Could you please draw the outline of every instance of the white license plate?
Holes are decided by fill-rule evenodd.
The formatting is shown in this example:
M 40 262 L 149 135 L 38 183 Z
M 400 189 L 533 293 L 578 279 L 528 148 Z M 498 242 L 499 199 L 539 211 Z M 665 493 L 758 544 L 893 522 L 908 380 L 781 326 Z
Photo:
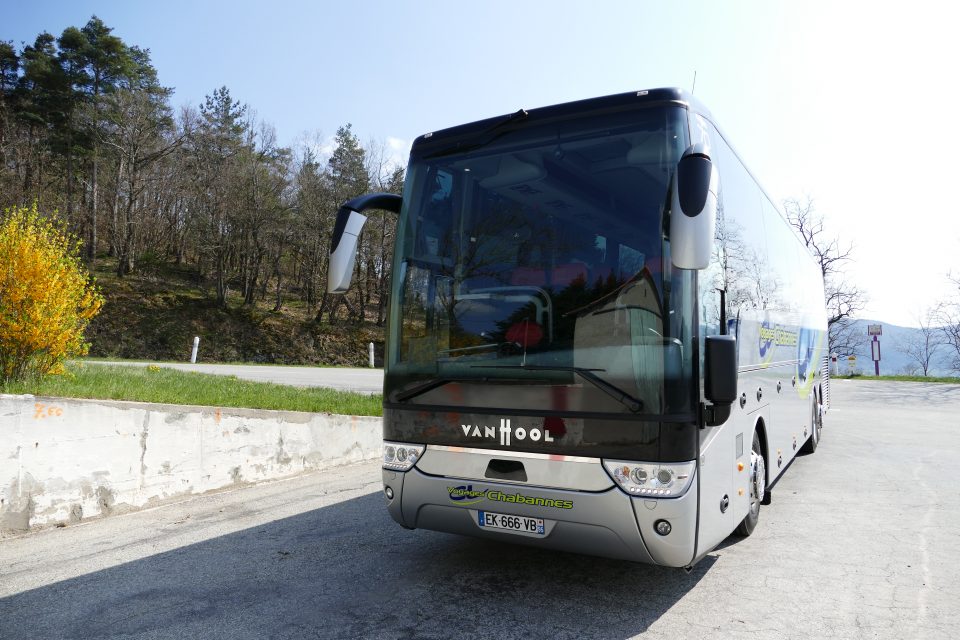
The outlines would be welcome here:
M 499 529 L 505 531 L 522 533 L 539 536 L 545 535 L 545 523 L 544 519 L 531 517 L 497 513 L 486 511 L 478 511 L 478 523 L 480 527 L 485 528 Z

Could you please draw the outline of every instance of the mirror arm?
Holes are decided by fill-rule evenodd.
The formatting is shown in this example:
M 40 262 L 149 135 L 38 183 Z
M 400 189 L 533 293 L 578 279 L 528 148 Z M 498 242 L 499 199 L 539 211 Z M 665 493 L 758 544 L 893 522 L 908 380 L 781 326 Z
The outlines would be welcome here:
M 725 403 L 721 404 L 702 404 L 703 417 L 700 423 L 705 427 L 719 426 L 725 423 L 730 416 L 732 408 L 732 403 Z
M 726 289 L 718 289 L 720 296 L 720 335 L 728 335 L 726 312 Z
M 342 205 L 338 211 L 336 220 L 331 240 L 331 253 L 335 252 L 347 228 L 347 224 L 352 213 L 360 214 L 367 209 L 382 209 L 398 214 L 402 204 L 402 199 L 400 195 L 385 193 L 374 193 L 353 198 Z

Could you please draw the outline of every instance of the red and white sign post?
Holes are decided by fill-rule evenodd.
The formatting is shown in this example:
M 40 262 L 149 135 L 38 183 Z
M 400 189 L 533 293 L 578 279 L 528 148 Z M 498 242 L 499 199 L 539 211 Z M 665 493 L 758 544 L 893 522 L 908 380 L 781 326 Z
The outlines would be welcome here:
M 879 336 L 882 335 L 882 325 L 868 325 L 868 335 L 872 336 L 871 349 L 872 356 L 875 366 L 875 375 L 880 376 L 879 367 L 879 363 L 881 359 L 881 353 L 880 349 Z

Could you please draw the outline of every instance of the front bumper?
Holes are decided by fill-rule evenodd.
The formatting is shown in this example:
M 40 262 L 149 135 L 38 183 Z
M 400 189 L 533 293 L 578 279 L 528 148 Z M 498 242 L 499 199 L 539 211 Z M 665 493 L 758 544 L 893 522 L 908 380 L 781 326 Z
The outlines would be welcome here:
M 415 468 L 407 472 L 383 471 L 384 484 L 392 489 L 394 497 L 387 501 L 390 514 L 401 525 L 408 528 L 422 528 L 544 548 L 675 567 L 688 566 L 694 554 L 696 523 L 696 483 L 683 497 L 672 499 L 649 499 L 629 497 L 617 488 L 594 492 L 577 491 L 429 475 Z M 482 528 L 477 523 L 476 514 L 478 510 L 542 518 L 555 522 L 544 537 L 532 537 Z M 669 520 L 673 529 L 667 537 L 654 533 L 654 523 L 661 518 Z

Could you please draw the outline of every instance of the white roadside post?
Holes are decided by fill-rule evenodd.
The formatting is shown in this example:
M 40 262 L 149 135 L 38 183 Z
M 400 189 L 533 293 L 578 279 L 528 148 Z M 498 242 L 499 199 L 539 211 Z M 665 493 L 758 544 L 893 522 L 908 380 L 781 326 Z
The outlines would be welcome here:
M 196 336 L 194 337 L 190 363 L 195 365 L 197 358 L 200 338 Z
M 374 343 L 370 342 L 368 346 L 369 362 L 369 368 L 375 368 L 374 347 Z

